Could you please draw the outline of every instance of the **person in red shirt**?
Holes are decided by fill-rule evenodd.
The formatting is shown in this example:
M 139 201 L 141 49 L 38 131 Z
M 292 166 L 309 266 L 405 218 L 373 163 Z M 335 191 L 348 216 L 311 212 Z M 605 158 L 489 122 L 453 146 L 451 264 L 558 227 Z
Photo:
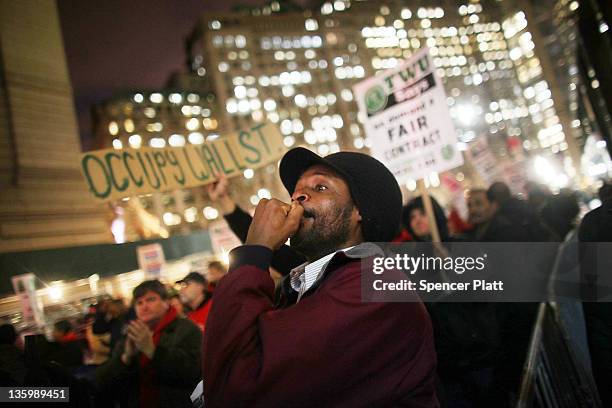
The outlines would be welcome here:
M 210 300 L 212 292 L 208 291 L 208 283 L 202 274 L 195 272 L 191 272 L 177 283 L 181 284 L 180 294 L 181 300 L 186 307 L 186 317 L 192 321 L 203 331 L 206 324 L 207 318 L 212 304 Z
M 190 391 L 197 382 L 200 373 L 199 366 L 199 348 L 202 338 L 202 334 L 191 321 L 177 316 L 177 311 L 168 303 L 168 294 L 164 285 L 156 279 L 143 282 L 133 290 L 133 301 L 136 318 L 127 324 L 125 337 L 120 340 L 111 357 L 107 362 L 96 369 L 96 383 L 99 393 L 105 397 L 118 398 L 122 406 L 155 408 L 160 407 L 176 408 L 192 407 L 188 397 Z
M 54 342 L 50 344 L 49 360 L 54 361 L 66 367 L 75 367 L 81 365 L 83 362 L 83 352 L 84 344 L 80 341 L 82 340 L 75 331 L 71 323 L 67 320 L 60 320 L 54 324 L 53 337 Z
M 53 339 L 57 342 L 63 344 L 71 342 L 78 341 L 79 339 L 78 335 L 77 335 L 72 326 L 68 320 L 62 320 L 54 323 L 53 335 Z

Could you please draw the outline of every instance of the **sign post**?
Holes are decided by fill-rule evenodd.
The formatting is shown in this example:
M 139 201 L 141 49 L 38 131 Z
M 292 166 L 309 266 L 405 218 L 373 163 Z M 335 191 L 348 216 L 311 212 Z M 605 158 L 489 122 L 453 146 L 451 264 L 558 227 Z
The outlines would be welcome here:
M 242 245 L 242 243 L 238 238 L 231 230 L 225 220 L 219 220 L 209 225 L 209 233 L 214 253 L 219 254 L 225 254 L 236 247 Z
M 423 201 L 424 208 L 427 216 L 429 225 L 431 232 L 432 242 L 437 243 L 441 242 L 439 231 L 432 204 L 430 196 L 426 188 L 422 179 L 417 180 L 417 185 L 421 194 Z

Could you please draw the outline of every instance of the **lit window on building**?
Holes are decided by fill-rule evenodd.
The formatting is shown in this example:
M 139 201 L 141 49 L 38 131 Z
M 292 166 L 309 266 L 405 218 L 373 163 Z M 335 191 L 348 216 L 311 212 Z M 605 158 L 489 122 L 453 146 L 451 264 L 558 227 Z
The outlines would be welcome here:
M 163 102 L 163 95 L 160 93 L 153 93 L 149 96 L 149 100 L 153 103 L 159 103 Z
M 168 98 L 170 102 L 175 104 L 179 104 L 181 103 L 183 99 L 181 94 L 177 93 L 171 93 Z
M 307 19 L 305 23 L 305 29 L 308 31 L 316 31 L 318 28 L 318 23 L 315 19 L 309 18 L 311 19 Z
M 128 138 L 128 142 L 132 148 L 137 148 L 141 147 L 142 143 L 142 139 L 140 135 L 136 134 L 133 134 Z
M 154 148 L 162 148 L 166 146 L 166 141 L 164 138 L 154 137 L 156 138 L 151 138 L 149 142 L 150 146 Z
M 209 220 L 213 220 L 218 218 L 219 214 L 218 210 L 213 207 L 210 206 L 206 206 L 203 210 L 203 214 L 206 219 Z
M 119 128 L 117 122 L 113 121 L 111 121 L 108 126 L 108 130 L 111 135 L 117 135 L 119 131 Z
M 126 132 L 130 133 L 134 132 L 135 128 L 135 126 L 133 120 L 128 118 L 124 120 L 124 128 Z
M 177 134 L 172 134 L 168 139 L 168 144 L 171 146 L 176 147 L 180 147 L 185 145 L 185 138 L 183 135 Z
M 189 143 L 196 145 L 198 145 L 204 143 L 204 139 L 205 141 L 203 134 L 199 132 L 192 132 L 188 135 L 188 139 Z
M 151 107 L 148 107 L 143 110 L 144 115 L 149 118 L 154 118 L 156 115 L 156 111 L 155 109 Z
M 185 122 L 185 126 L 187 130 L 194 131 L 200 128 L 200 121 L 196 118 L 191 118 Z

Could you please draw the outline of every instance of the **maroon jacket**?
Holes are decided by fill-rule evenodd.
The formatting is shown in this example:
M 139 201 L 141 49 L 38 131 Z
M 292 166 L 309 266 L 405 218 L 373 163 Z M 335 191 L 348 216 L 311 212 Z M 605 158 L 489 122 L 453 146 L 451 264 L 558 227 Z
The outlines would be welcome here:
M 325 278 L 315 290 L 308 292 L 299 302 L 284 309 L 274 309 L 274 285 L 267 268 L 273 252 L 261 246 L 242 246 L 232 252 L 233 263 L 227 276 L 222 279 L 215 290 L 215 300 L 208 319 L 203 348 L 203 368 L 205 407 L 309 407 L 318 406 L 375 407 L 438 407 L 434 386 L 436 360 L 430 319 L 422 303 L 365 303 L 361 301 L 360 260 L 346 258 L 326 270 Z

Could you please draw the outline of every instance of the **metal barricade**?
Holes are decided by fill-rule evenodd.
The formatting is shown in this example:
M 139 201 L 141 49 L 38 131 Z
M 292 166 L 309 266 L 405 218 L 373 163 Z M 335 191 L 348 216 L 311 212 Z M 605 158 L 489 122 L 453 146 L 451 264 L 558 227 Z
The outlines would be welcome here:
M 539 309 L 530 344 L 528 355 L 524 368 L 519 399 L 516 408 L 595 408 L 602 407 L 596 387 L 589 369 L 578 359 L 568 339 L 568 335 L 558 318 L 558 307 L 553 303 L 541 303 Z

